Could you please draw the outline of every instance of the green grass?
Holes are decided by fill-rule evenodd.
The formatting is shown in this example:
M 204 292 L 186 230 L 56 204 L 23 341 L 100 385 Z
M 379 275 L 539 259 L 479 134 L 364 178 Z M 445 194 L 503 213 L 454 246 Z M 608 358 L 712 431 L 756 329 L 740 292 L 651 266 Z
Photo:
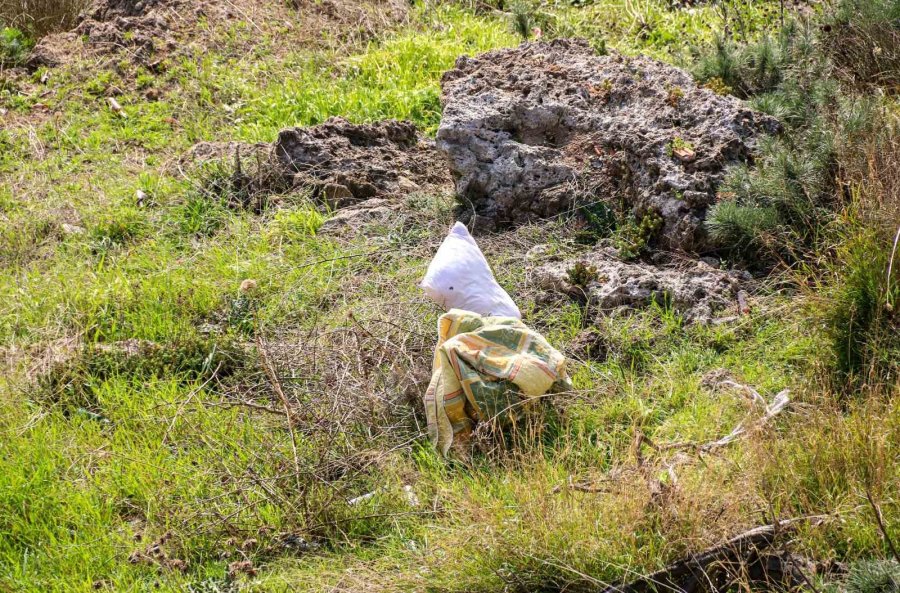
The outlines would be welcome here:
M 362 53 L 350 56 L 300 55 L 286 65 L 286 78 L 270 78 L 265 88 L 245 87 L 241 102 L 246 106 L 238 111 L 238 137 L 249 140 L 270 140 L 283 127 L 294 125 L 313 125 L 337 115 L 357 123 L 387 118 L 412 120 L 432 134 L 440 121 L 439 78 L 462 55 L 473 55 L 491 49 L 515 44 L 515 40 L 503 22 L 475 17 L 450 6 L 437 6 L 423 14 L 423 22 L 417 27 L 369 45 Z
M 170 57 L 152 71 L 123 59 L 69 65 L 0 83 L 0 104 L 10 115 L 0 134 L 0 495 L 0 589 L 30 591 L 427 590 L 431 591 L 588 590 L 646 572 L 770 518 L 829 513 L 833 521 L 802 530 L 796 546 L 815 560 L 859 560 L 888 552 L 864 496 L 868 490 L 882 506 L 890 533 L 899 533 L 896 388 L 861 385 L 857 398 L 840 398 L 822 378 L 823 337 L 806 301 L 762 286 L 752 315 L 722 325 L 686 326 L 676 313 L 660 306 L 629 316 L 589 317 L 578 303 L 538 301 L 521 254 L 539 243 L 562 256 L 583 250 L 564 221 L 526 227 L 482 243 L 502 285 L 515 297 L 530 324 L 563 349 L 591 326 L 604 337 L 606 357 L 572 365 L 576 394 L 554 400 L 542 422 L 501 453 L 448 464 L 429 448 L 413 409 L 428 380 L 437 311 L 415 287 L 451 219 L 447 196 L 412 196 L 402 214 L 368 237 L 347 240 L 318 234 L 330 213 L 301 192 L 261 196 L 257 207 L 244 207 L 229 185 L 230 162 L 198 169 L 177 160 L 196 141 L 270 141 L 286 126 L 315 124 L 337 115 L 360 123 L 389 117 L 409 119 L 431 134 L 440 120 L 440 76 L 458 56 L 518 44 L 512 14 L 430 4 L 414 6 L 409 22 L 365 42 L 338 47 L 286 47 L 246 23 L 202 31 L 210 49 Z M 601 47 L 688 63 L 692 45 L 714 42 L 723 22 L 714 5 L 670 11 L 665 2 L 604 0 L 583 6 L 550 3 L 524 7 L 547 38 L 580 33 Z M 728 433 L 748 412 L 741 395 L 710 387 L 708 377 L 723 370 L 769 397 L 789 387 L 797 404 L 789 413 L 721 453 L 681 458 L 644 446 L 638 457 L 633 445 L 639 431 L 657 444 L 709 442 Z M 776 3 L 729 3 L 743 18 L 730 24 L 734 40 L 755 39 L 773 25 Z M 860 276 L 836 271 L 848 318 L 868 301 L 883 260 Z M 293 436 L 257 350 L 256 336 L 266 339 L 286 393 L 297 402 Z M 887 352 L 878 340 L 847 342 L 858 352 Z M 646 235 L 635 220 L 633 236 L 619 236 L 640 251 Z M 596 494 L 565 489 L 568 482 L 605 487 Z M 256 575 L 228 569 L 229 564 L 250 559 Z M 411 486 L 421 505 L 409 508 L 403 486 Z M 109 108 L 106 95 L 114 93 L 127 118 Z M 356 506 L 346 500 L 371 492 L 375 495 Z M 858 257 L 866 243 L 842 245 Z M 750 224 L 732 212 L 737 233 Z M 162 539 L 163 556 L 149 550 Z

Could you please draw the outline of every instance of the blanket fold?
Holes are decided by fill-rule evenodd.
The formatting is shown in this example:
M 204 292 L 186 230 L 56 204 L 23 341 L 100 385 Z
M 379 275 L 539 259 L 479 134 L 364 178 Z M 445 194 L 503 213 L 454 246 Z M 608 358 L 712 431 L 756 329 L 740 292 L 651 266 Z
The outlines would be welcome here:
M 447 454 L 456 437 L 469 436 L 479 422 L 489 421 L 514 422 L 537 404 L 539 398 L 552 390 L 562 391 L 570 388 L 565 357 L 548 343 L 540 334 L 529 328 L 521 320 L 511 317 L 486 317 L 458 309 L 451 309 L 438 320 L 438 344 L 435 351 L 431 381 L 424 397 L 429 436 L 443 456 Z

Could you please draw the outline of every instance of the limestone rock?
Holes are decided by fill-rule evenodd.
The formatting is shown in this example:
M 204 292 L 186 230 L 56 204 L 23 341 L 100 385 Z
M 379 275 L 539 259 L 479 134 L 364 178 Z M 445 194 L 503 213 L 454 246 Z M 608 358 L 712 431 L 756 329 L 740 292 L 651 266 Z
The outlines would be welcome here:
M 589 306 L 605 312 L 623 308 L 643 308 L 654 302 L 662 304 L 667 301 L 689 322 L 709 322 L 715 312 L 735 304 L 739 283 L 732 273 L 713 268 L 700 261 L 680 265 L 663 267 L 621 261 L 609 250 L 599 249 L 584 256 L 564 261 L 545 264 L 534 271 L 535 282 L 540 288 L 586 300 Z
M 494 229 L 536 218 L 554 216 L 581 204 L 604 200 L 622 215 L 654 212 L 663 218 L 660 246 L 672 249 L 699 250 L 705 246 L 701 223 L 729 164 L 751 161 L 758 134 L 780 129 L 776 120 L 748 109 L 737 98 L 720 96 L 698 86 L 685 71 L 648 58 L 617 55 L 597 56 L 585 41 L 560 39 L 550 42 L 525 43 L 517 48 L 493 51 L 474 58 L 462 56 L 442 80 L 444 110 L 436 146 L 447 155 L 456 183 L 456 190 L 469 213 L 474 206 L 476 228 Z

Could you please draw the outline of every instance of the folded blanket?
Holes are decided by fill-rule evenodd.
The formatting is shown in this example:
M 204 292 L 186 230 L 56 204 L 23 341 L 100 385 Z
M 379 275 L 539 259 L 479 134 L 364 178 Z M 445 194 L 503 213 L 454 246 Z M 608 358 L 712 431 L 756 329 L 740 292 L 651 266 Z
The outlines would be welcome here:
M 564 356 L 550 345 L 541 335 L 514 317 L 484 317 L 467 311 L 453 309 L 440 317 L 438 324 L 439 339 L 434 358 L 432 378 L 424 398 L 429 435 L 441 453 L 446 455 L 456 437 L 469 436 L 478 422 L 497 420 L 514 421 L 534 407 L 539 397 L 552 390 L 570 389 Z

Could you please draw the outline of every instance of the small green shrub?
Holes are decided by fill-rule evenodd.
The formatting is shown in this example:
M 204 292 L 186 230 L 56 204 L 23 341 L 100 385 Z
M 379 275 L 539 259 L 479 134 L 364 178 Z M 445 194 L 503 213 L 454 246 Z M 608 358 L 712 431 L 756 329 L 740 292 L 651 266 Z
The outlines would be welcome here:
M 511 5 L 512 27 L 515 33 L 523 40 L 527 40 L 539 33 L 540 38 L 546 35 L 550 38 L 560 36 L 556 26 L 556 19 L 554 14 L 543 10 L 543 4 L 530 2 L 526 0 L 521 0 Z
M 739 43 L 723 36 L 717 37 L 713 45 L 699 59 L 693 73 L 699 82 L 720 90 L 726 89 L 744 98 L 777 89 L 796 65 L 812 56 L 812 45 L 809 31 L 791 20 L 776 36 L 766 35 L 751 43 Z
M 312 206 L 306 206 L 295 209 L 289 210 L 282 210 L 276 213 L 274 220 L 277 236 L 288 243 L 299 243 L 311 237 L 315 236 L 325 219 L 324 215 Z
M 722 95 L 722 96 L 731 94 L 733 91 L 732 87 L 728 86 L 720 77 L 713 77 L 704 83 L 702 86 L 710 90 L 718 95 Z
M 900 564 L 893 560 L 870 560 L 856 562 L 851 567 L 846 580 L 847 593 L 900 593 Z
M 618 251 L 620 256 L 625 260 L 635 259 L 646 252 L 662 227 L 663 221 L 661 216 L 655 212 L 649 212 L 639 219 L 632 217 L 627 218 L 625 222 L 618 227 L 613 235 L 613 245 Z
M 155 81 L 155 77 L 151 74 L 147 73 L 139 73 L 135 78 L 135 84 L 138 89 L 147 89 L 153 86 Z
M 104 96 L 110 88 L 114 85 L 116 78 L 115 74 L 109 70 L 103 70 L 98 72 L 86 83 L 85 88 L 86 92 L 94 96 Z
M 513 5 L 512 10 L 512 26 L 515 32 L 524 40 L 529 39 L 532 35 L 532 30 L 535 25 L 534 11 L 531 6 L 523 2 L 520 2 Z
M 752 251 L 761 251 L 775 241 L 775 235 L 779 228 L 779 219 L 777 211 L 771 206 L 743 205 L 733 200 L 726 200 L 716 204 L 709 210 L 706 220 L 706 226 L 712 241 L 717 245 L 726 246 L 730 249 L 741 252 Z
M 835 356 L 834 366 L 841 387 L 853 388 L 863 382 L 871 386 L 881 382 L 890 385 L 900 378 L 900 266 L 895 260 L 890 280 L 887 275 L 893 242 L 886 236 L 879 237 L 872 229 L 863 230 L 848 237 L 839 249 L 838 258 L 834 265 L 836 278 L 830 290 L 824 315 L 826 328 Z
M 8 64 L 13 65 L 21 63 L 27 56 L 34 44 L 34 41 L 19 29 L 11 27 L 3 27 L 0 31 L 0 65 Z
M 593 282 L 599 280 L 599 274 L 595 266 L 590 265 L 578 260 L 567 272 L 567 278 L 569 283 L 573 286 L 581 289 L 585 289 Z
M 598 201 L 584 206 L 579 209 L 579 214 L 584 226 L 576 232 L 575 239 L 577 243 L 588 245 L 596 244 L 599 240 L 610 237 L 618 223 L 615 211 L 604 202 Z

